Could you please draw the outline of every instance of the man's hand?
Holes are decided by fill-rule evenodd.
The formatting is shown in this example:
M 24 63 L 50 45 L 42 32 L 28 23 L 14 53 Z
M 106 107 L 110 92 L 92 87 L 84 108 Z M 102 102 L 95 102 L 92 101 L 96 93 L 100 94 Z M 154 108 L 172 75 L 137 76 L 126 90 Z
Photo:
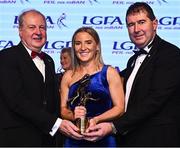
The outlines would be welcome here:
M 79 140 L 83 139 L 84 136 L 80 134 L 79 133 L 79 128 L 74 125 L 71 121 L 66 120 L 62 120 L 61 124 L 59 128 L 60 132 L 66 135 L 67 136 L 77 140 Z
M 104 123 L 100 123 L 94 126 L 88 128 L 85 133 L 82 134 L 85 136 L 84 139 L 90 141 L 94 141 L 94 142 L 99 140 L 106 136 L 107 135 L 111 133 L 112 133 L 112 128 L 111 123 L 105 122 Z

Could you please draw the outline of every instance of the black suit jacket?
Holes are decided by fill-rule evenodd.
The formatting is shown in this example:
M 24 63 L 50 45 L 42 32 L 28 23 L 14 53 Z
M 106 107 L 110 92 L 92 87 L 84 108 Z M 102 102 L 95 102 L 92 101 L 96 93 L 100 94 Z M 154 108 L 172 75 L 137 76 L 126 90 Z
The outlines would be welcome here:
M 118 132 L 122 137 L 119 138 L 120 143 L 124 146 L 179 146 L 180 137 L 179 136 L 180 105 L 180 52 L 179 48 L 163 40 L 156 35 L 155 39 L 154 39 L 152 48 L 149 53 L 146 57 L 138 71 L 134 80 L 128 102 L 127 110 L 124 115 L 114 122 L 116 128 Z M 129 60 L 126 68 L 122 73 L 125 79 L 124 88 L 131 71 L 131 67 L 134 60 L 134 55 Z
M 29 54 L 23 45 L 20 42 L 18 45 L 5 50 L 0 51 L 0 119 L 1 117 L 0 126 L 0 146 L 42 146 L 44 141 L 48 144 L 52 144 L 54 139 L 49 134 L 53 126 L 56 121 L 59 114 L 59 102 L 58 89 L 55 74 L 54 63 L 51 57 L 46 54 L 44 59 L 45 67 L 45 82 L 43 81 L 43 77 L 32 60 Z

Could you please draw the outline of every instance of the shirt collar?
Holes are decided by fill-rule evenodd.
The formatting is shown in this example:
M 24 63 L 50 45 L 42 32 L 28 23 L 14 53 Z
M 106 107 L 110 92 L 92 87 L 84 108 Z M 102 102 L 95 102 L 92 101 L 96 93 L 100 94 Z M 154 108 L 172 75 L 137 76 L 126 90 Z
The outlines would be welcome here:
M 25 48 L 31 57 L 31 53 L 33 51 L 28 48 L 22 43 Z M 41 53 L 41 52 L 42 51 L 38 52 Z
M 146 52 L 147 51 L 148 54 L 149 52 L 152 47 L 153 42 L 154 38 L 149 42 L 149 44 L 143 48 Z

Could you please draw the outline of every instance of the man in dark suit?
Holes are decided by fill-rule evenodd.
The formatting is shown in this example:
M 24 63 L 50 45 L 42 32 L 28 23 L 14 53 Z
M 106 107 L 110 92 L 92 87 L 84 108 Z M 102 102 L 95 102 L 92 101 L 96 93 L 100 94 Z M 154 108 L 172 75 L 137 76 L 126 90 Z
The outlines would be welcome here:
M 47 38 L 46 31 L 46 21 L 43 14 L 36 10 L 28 10 L 19 15 L 19 34 L 21 42 L 16 46 L 0 51 L 0 119 L 1 117 L 0 126 L 0 146 L 56 146 L 56 134 L 58 130 L 67 135 L 68 136 L 75 137 L 80 139 L 83 137 L 77 133 L 78 128 L 76 127 L 69 121 L 58 118 L 60 113 L 59 106 L 59 96 L 55 73 L 54 63 L 51 57 L 41 51 L 41 49 L 45 43 Z
M 87 140 L 94 141 L 101 139 L 104 136 L 111 133 L 116 133 L 119 140 L 119 146 L 180 146 L 180 133 L 179 129 L 180 123 L 179 124 L 180 116 L 180 52 L 179 48 L 160 38 L 156 33 L 158 23 L 150 6 L 143 2 L 137 2 L 132 4 L 127 11 L 126 20 L 129 36 L 131 40 L 136 46 L 137 50 L 133 56 L 129 60 L 126 69 L 121 73 L 124 78 L 124 86 L 126 94 L 125 99 L 125 106 L 126 112 L 119 118 L 111 123 L 101 123 L 90 129 L 91 133 L 85 134 Z

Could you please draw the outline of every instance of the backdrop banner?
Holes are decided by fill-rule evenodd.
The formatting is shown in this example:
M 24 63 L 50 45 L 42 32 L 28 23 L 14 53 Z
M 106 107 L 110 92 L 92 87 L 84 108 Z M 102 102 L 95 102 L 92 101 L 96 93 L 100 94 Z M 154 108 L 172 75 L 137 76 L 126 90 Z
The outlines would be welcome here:
M 71 46 L 71 39 L 74 31 L 80 27 L 85 26 L 90 26 L 97 30 L 100 36 L 102 45 L 102 51 L 104 62 L 111 65 L 115 67 L 119 70 L 123 70 L 126 66 L 127 61 L 132 54 L 133 54 L 132 50 L 136 48 L 133 43 L 129 39 L 125 21 L 125 17 L 126 11 L 130 4 L 134 3 L 136 0 L 0 0 L 0 50 L 10 47 L 19 43 L 18 26 L 18 16 L 24 9 L 28 9 L 33 8 L 38 10 L 43 13 L 46 17 L 47 25 L 47 33 L 48 37 L 45 46 L 43 47 L 43 51 L 50 55 L 54 60 L 55 64 L 56 72 L 58 72 L 60 68 L 60 60 L 59 56 L 62 48 Z M 153 9 L 158 20 L 159 25 L 158 28 L 158 34 L 164 39 L 180 47 L 180 0 L 145 0 Z

